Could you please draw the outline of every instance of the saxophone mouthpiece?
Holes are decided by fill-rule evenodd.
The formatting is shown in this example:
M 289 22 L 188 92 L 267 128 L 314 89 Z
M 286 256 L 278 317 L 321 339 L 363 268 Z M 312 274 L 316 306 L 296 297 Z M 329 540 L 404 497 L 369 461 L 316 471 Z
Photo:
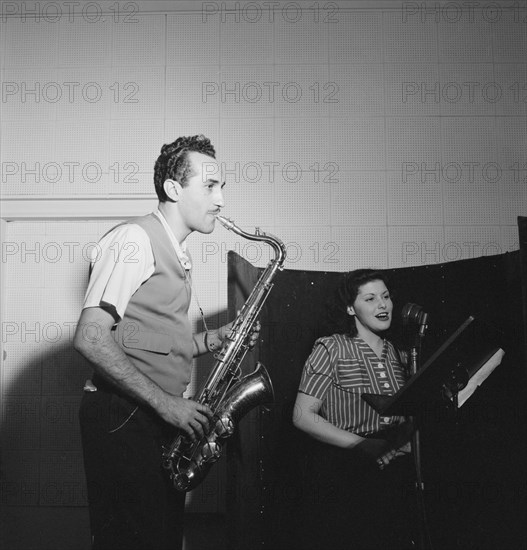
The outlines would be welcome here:
M 220 215 L 216 215 L 216 219 L 228 230 L 232 230 L 234 226 L 235 225 L 233 221 Z

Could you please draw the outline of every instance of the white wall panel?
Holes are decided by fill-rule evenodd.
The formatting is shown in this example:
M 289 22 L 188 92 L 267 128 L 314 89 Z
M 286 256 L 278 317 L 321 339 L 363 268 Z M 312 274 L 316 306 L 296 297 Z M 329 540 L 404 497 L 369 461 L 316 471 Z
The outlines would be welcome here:
M 500 182 L 499 198 L 500 210 L 500 223 L 504 225 L 516 225 L 518 216 L 525 216 L 526 212 L 527 196 L 527 167 L 520 164 L 517 171 L 516 169 L 509 174 L 505 174 Z M 516 230 L 516 241 L 518 241 L 518 236 Z
M 493 58 L 496 63 L 508 63 L 514 61 L 524 63 L 527 56 L 527 35 L 525 27 L 527 20 L 527 8 L 524 3 L 519 2 L 508 9 L 502 9 L 501 12 L 495 12 L 494 17 L 490 16 L 492 23 Z
M 494 75 L 494 66 L 490 63 L 479 63 L 475 64 L 465 63 L 446 63 L 439 66 L 438 97 L 442 115 L 449 116 L 457 115 L 461 116 L 474 115 L 494 115 L 496 110 L 497 99 L 502 92 L 501 86 L 497 84 Z
M 1 145 L 2 159 L 2 193 L 6 194 L 33 195 L 49 193 L 49 184 L 47 184 L 45 175 L 46 167 L 50 162 L 54 162 L 54 144 L 56 128 L 47 122 L 37 120 L 31 121 L 13 121 L 2 121 Z
M 292 172 L 298 166 L 303 170 L 308 170 L 317 163 L 323 165 L 332 160 L 330 156 L 332 145 L 332 140 L 327 138 L 334 132 L 327 118 L 317 117 L 319 118 L 304 117 L 306 118 L 284 118 L 276 119 L 275 134 L 275 144 L 276 158 L 273 160 L 286 170 L 290 166 Z M 317 138 L 321 135 L 326 137 L 322 140 Z M 288 178 L 294 178 L 293 174 Z
M 431 176 L 435 179 L 436 166 L 441 163 L 441 138 L 440 119 L 436 117 L 390 117 L 385 120 L 386 128 L 386 167 L 390 170 L 403 172 L 407 174 L 419 172 L 425 180 L 429 178 L 428 174 L 432 171 Z
M 382 117 L 360 118 L 351 117 L 343 118 L 331 118 L 329 124 L 329 161 L 335 163 L 339 171 L 358 170 L 381 170 L 386 168 L 386 123 Z M 317 158 L 317 162 L 328 162 L 321 158 Z
M 192 114 L 194 118 L 206 124 L 206 119 L 219 117 L 220 102 L 222 98 L 220 86 L 220 72 L 217 66 L 202 65 L 195 67 L 166 67 L 166 94 L 165 98 L 166 106 L 166 115 L 168 119 L 187 118 Z
M 406 62 L 413 63 L 436 62 L 438 55 L 437 37 L 438 33 L 437 26 L 434 21 L 428 18 L 423 19 L 419 17 L 405 17 L 404 3 L 402 9 L 392 10 L 387 10 L 383 15 L 384 62 Z
M 323 21 L 327 21 L 329 36 L 329 58 L 331 63 L 365 63 L 370 64 L 382 62 L 384 58 L 383 43 L 383 17 L 381 12 L 375 10 L 367 11 L 353 10 L 349 11 L 328 9 L 323 15 Z
M 26 121 L 54 120 L 56 115 L 58 103 L 63 103 L 62 98 L 65 89 L 58 84 L 58 78 L 59 70 L 53 67 L 14 67 L 3 70 L 1 115 L 3 120 Z
M 423 173 L 421 169 L 417 169 L 412 165 L 411 169 L 387 173 L 387 200 L 388 208 L 387 222 L 389 226 L 409 226 L 420 225 L 424 226 L 439 225 L 443 224 L 443 207 L 442 203 L 443 189 L 442 182 L 434 178 L 422 177 Z
M 153 175 L 155 162 L 159 155 L 162 144 L 159 137 L 163 135 L 164 121 L 160 119 L 136 120 L 127 120 L 112 120 L 110 134 L 109 156 L 115 168 L 112 172 L 112 179 L 108 192 L 117 194 L 130 193 L 150 194 L 153 190 Z
M 329 112 L 339 101 L 341 85 L 329 79 L 328 64 L 318 65 L 314 64 L 307 65 L 277 65 L 274 69 L 273 89 L 271 98 L 275 108 L 275 114 L 277 118 L 296 117 L 305 118 L 306 112 L 310 113 L 312 117 L 328 116 Z M 267 94 L 263 97 L 270 96 L 265 87 L 261 92 Z
M 494 66 L 495 82 L 501 94 L 496 102 L 496 114 L 501 115 L 516 115 L 525 116 L 527 112 L 527 63 L 509 63 L 505 62 Z
M 221 70 L 215 80 L 206 83 L 207 88 L 202 88 L 202 102 L 218 94 L 220 115 L 222 119 L 257 117 L 268 117 L 273 115 L 275 106 L 282 86 L 276 86 L 272 83 L 278 81 L 272 65 L 222 65 Z
M 342 265 L 343 266 L 335 271 L 344 271 L 366 267 L 379 268 L 387 265 L 388 250 L 387 247 L 387 230 L 386 226 L 366 227 L 359 227 L 349 226 L 347 227 L 335 227 L 332 229 L 331 238 L 333 242 L 338 243 Z
M 58 25 L 35 19 L 31 17 L 15 18 L 6 19 L 7 24 L 1 23 L 5 30 L 7 48 L 4 55 L 4 64 L 5 68 L 20 67 L 32 67 L 36 68 L 49 67 L 56 67 L 58 59 L 58 46 L 59 42 Z
M 471 174 L 472 167 L 477 168 L 479 172 L 491 162 L 496 162 L 497 143 L 496 126 L 498 119 L 489 116 L 485 117 L 477 117 L 464 116 L 460 117 L 441 117 L 441 135 L 442 171 L 447 170 L 451 162 L 457 166 L 450 167 L 455 171 L 456 167 L 461 167 L 461 173 Z
M 54 126 L 56 133 L 53 161 L 49 163 L 50 168 L 44 171 L 42 176 L 43 184 L 48 190 L 40 193 L 49 195 L 102 194 L 108 192 L 110 177 L 110 167 L 115 162 L 110 155 L 108 140 L 111 120 L 97 117 L 82 121 L 82 129 L 80 133 L 78 125 L 70 120 L 62 119 L 56 122 Z
M 239 64 L 243 65 L 264 64 L 271 64 L 274 60 L 274 38 L 273 25 L 268 18 L 261 17 L 257 20 L 254 14 L 255 22 L 250 22 L 251 15 L 247 13 L 247 17 L 240 17 L 237 22 L 234 17 L 226 18 L 224 22 L 218 18 L 216 23 L 219 27 L 220 39 L 220 64 Z M 206 24 L 210 28 L 212 23 Z
M 522 178 L 525 182 L 527 175 L 527 117 L 513 116 L 511 117 L 498 117 L 496 120 L 496 144 L 498 162 L 501 169 L 504 174 L 510 173 L 517 179 Z
M 467 10 L 461 10 L 458 3 L 451 12 L 448 7 L 443 9 L 439 18 L 438 30 L 439 46 L 438 50 L 440 60 L 445 62 L 449 61 L 456 62 L 489 62 L 493 61 L 492 38 L 492 25 L 480 10 L 476 10 L 471 13 Z
M 168 67 L 179 66 L 195 67 L 218 64 L 220 57 L 220 26 L 217 19 L 205 16 L 200 12 L 192 14 L 167 14 L 166 63 Z
M 439 226 L 416 227 L 408 226 L 403 227 L 390 227 L 388 233 L 389 267 L 407 267 L 441 263 L 445 261 L 444 256 L 444 232 L 443 227 Z
M 274 121 L 271 117 L 262 119 L 250 117 L 242 119 L 236 118 L 221 120 L 221 129 L 218 142 L 222 154 L 217 156 L 222 166 L 227 172 L 226 183 L 237 182 L 247 182 L 249 187 L 253 187 L 252 183 L 268 182 L 274 187 L 282 180 L 280 167 L 273 168 L 271 164 L 275 156 Z M 243 143 L 244 147 L 240 148 L 238 143 Z
M 275 213 L 277 221 L 290 220 L 293 218 L 296 223 L 303 227 L 322 225 L 327 225 L 327 221 L 330 216 L 330 194 L 324 190 L 327 187 L 314 180 L 314 172 L 306 171 L 299 176 L 289 176 L 288 180 L 276 187 L 275 194 Z M 291 212 L 295 212 L 294 216 L 291 216 Z
M 440 100 L 438 68 L 437 64 L 428 63 L 426 64 L 420 63 L 406 64 L 400 63 L 385 64 L 385 98 L 387 115 L 411 117 L 419 116 L 437 116 L 440 112 Z
M 286 7 L 275 19 L 274 29 L 275 63 L 307 64 L 328 62 L 328 33 L 332 23 L 327 23 L 316 18 L 316 13 L 309 13 L 309 9 L 298 10 L 298 4 L 290 3 L 290 10 Z
M 469 175 L 454 182 L 444 183 L 444 220 L 447 225 L 458 224 L 466 225 L 499 224 L 499 189 L 496 181 L 486 181 L 484 177 L 475 176 L 474 181 Z
M 382 64 L 373 63 L 365 64 L 339 64 L 329 64 L 329 80 L 320 82 L 318 89 L 319 102 L 327 103 L 331 117 L 340 118 L 365 116 L 378 116 L 384 113 L 384 69 Z
M 342 265 L 341 260 L 341 252 L 339 246 L 332 237 L 330 228 L 326 226 L 303 226 L 297 227 L 284 224 L 285 220 L 281 220 L 276 227 L 275 232 L 281 239 L 286 247 L 287 256 L 284 265 L 286 269 L 303 270 L 311 269 L 318 271 L 338 271 Z
M 113 40 L 111 57 L 113 66 L 138 66 L 142 67 L 159 66 L 164 66 L 166 58 L 165 38 L 166 16 L 160 14 L 143 17 L 138 15 L 123 19 L 113 24 L 112 31 Z
M 67 120 L 69 125 L 78 130 L 78 120 L 87 121 L 97 119 L 104 121 L 109 121 L 111 115 L 113 102 L 120 99 L 119 95 L 123 88 L 115 84 L 116 79 L 112 74 L 112 70 L 104 64 L 95 64 L 84 66 L 70 64 L 65 67 L 59 67 L 56 72 L 56 85 L 61 95 L 60 100 L 56 104 L 56 117 L 60 120 Z
M 112 60 L 111 53 L 114 26 L 110 17 L 105 17 L 104 21 L 91 22 L 86 18 L 80 17 L 65 24 L 57 23 L 58 37 L 58 62 L 60 67 L 110 67 Z
M 387 200 L 386 173 L 382 171 L 326 171 L 320 174 L 320 191 L 322 195 L 329 192 L 331 196 L 331 214 L 330 218 L 333 226 L 346 226 L 350 225 L 365 226 L 377 226 L 386 223 L 387 215 Z
M 485 227 L 445 226 L 445 244 L 443 254 L 445 261 L 455 261 L 477 257 L 498 254 L 505 252 L 502 248 L 500 228 L 496 226 Z
M 516 223 L 515 225 L 505 226 L 501 226 L 501 240 L 502 248 L 503 252 L 508 252 L 517 251 L 519 247 L 519 242 L 518 227 Z
M 165 117 L 163 107 L 165 95 L 164 91 L 165 83 L 165 68 L 154 65 L 150 67 L 115 67 L 111 69 L 109 89 L 104 91 L 110 96 L 111 114 L 113 119 L 133 120 L 160 119 Z

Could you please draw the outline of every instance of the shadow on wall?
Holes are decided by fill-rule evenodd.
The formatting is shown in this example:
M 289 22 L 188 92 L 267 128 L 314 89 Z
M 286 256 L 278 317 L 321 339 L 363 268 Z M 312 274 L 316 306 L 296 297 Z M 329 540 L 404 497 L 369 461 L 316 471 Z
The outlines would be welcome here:
M 58 339 L 57 323 L 46 325 L 34 324 L 38 332 L 23 334 L 18 325 L 16 342 L 6 342 L 3 366 L 4 380 L 0 434 L 0 538 L 3 547 L 12 550 L 90 550 L 89 520 L 78 414 L 85 381 L 92 376 L 92 367 L 72 346 L 72 333 L 63 330 Z M 201 514 L 188 523 L 187 546 L 199 535 L 196 524 L 207 530 L 207 525 L 217 523 L 217 514 L 224 512 L 224 464 L 215 466 L 203 484 L 188 497 L 187 510 Z M 194 374 L 196 391 L 202 386 L 214 359 L 209 355 L 198 358 Z M 207 318 L 207 324 L 212 328 L 226 322 L 226 311 Z M 12 377 L 5 375 L 16 372 Z
M 13 550 L 88 550 L 90 546 L 89 524 L 78 416 L 78 411 L 85 379 L 89 377 L 91 369 L 73 348 L 70 339 L 67 344 L 50 342 L 50 331 L 46 340 L 38 342 L 18 342 L 16 346 L 5 343 L 4 375 L 16 369 L 17 375 L 4 383 L 3 421 L 0 427 L 0 472 L 1 494 L 0 538 L 4 547 Z M 32 358 L 20 360 L 25 351 Z

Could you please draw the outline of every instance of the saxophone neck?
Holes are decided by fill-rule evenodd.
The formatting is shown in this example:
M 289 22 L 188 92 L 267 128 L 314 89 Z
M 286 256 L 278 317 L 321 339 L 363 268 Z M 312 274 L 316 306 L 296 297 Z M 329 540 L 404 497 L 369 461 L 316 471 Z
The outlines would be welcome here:
M 255 228 L 255 233 L 248 233 L 240 228 L 231 220 L 217 214 L 216 218 L 225 228 L 235 233 L 244 238 L 251 240 L 267 242 L 274 250 L 276 255 L 274 261 L 281 270 L 286 257 L 286 248 L 284 244 L 280 239 L 273 235 L 261 232 L 259 228 Z

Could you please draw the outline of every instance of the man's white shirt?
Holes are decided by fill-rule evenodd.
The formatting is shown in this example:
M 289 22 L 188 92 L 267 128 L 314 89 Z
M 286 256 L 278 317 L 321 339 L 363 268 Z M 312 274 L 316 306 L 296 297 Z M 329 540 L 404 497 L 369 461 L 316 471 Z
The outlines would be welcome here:
M 104 236 L 91 251 L 91 273 L 84 301 L 83 308 L 94 307 L 114 307 L 119 319 L 123 318 L 126 308 L 131 298 L 140 286 L 145 281 L 154 273 L 155 263 L 150 240 L 145 230 L 137 224 L 124 224 L 117 227 Z M 157 209 L 154 214 L 159 218 L 173 246 L 175 252 L 183 268 L 188 272 L 191 268 L 191 262 L 186 253 L 187 249 L 186 240 L 180 245 L 162 213 Z

